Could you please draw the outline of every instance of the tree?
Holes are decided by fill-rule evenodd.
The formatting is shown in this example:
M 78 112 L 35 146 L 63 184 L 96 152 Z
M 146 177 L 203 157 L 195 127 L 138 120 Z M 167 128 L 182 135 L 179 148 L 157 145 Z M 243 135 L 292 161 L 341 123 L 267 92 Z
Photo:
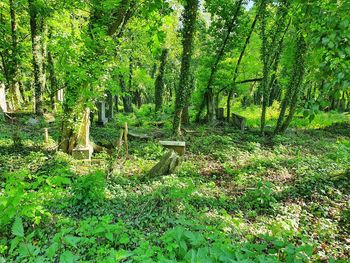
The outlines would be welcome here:
M 197 15 L 199 2 L 196 0 L 187 0 L 184 7 L 185 7 L 183 15 L 182 43 L 183 50 L 182 53 L 181 67 L 179 85 L 176 91 L 175 111 L 174 115 L 173 126 L 173 131 L 176 136 L 180 136 L 182 132 L 181 131 L 181 123 L 183 110 L 186 104 L 186 95 L 189 94 L 190 83 L 191 61 L 193 49 L 193 43 L 196 24 Z
M 161 111 L 162 109 L 163 99 L 164 81 L 164 77 L 166 62 L 168 54 L 168 49 L 163 49 L 162 54 L 160 60 L 160 65 L 158 73 L 155 84 L 155 112 Z
M 41 49 L 41 37 L 39 29 L 39 18 L 38 9 L 34 0 L 28 0 L 28 4 L 30 20 L 31 37 L 32 45 L 32 61 L 34 80 L 35 107 L 35 113 L 39 115 L 43 113 L 42 104 L 43 80 L 44 77 L 43 74 L 41 62 L 42 58 Z
M 302 32 L 298 32 L 298 35 L 296 39 L 296 44 L 294 57 L 292 67 L 292 71 L 286 93 L 282 102 L 281 108 L 279 116 L 275 130 L 275 133 L 284 132 L 288 127 L 295 113 L 303 84 L 303 80 L 304 76 L 305 68 L 306 43 Z M 287 117 L 285 118 L 287 108 L 289 108 Z
M 283 48 L 283 40 L 289 26 L 287 22 L 288 13 L 288 9 L 290 5 L 289 0 L 283 0 L 278 6 L 274 20 L 270 29 L 268 27 L 268 10 L 269 0 L 261 0 L 262 9 L 261 20 L 261 37 L 262 41 L 261 50 L 261 59 L 263 63 L 263 76 L 260 87 L 262 102 L 261 125 L 260 130 L 263 135 L 264 133 L 266 121 L 266 114 L 267 108 L 269 104 L 269 100 L 271 91 L 271 84 L 275 83 L 271 79 L 271 68 L 273 64 L 278 60 Z M 276 71 L 278 65 L 276 63 Z

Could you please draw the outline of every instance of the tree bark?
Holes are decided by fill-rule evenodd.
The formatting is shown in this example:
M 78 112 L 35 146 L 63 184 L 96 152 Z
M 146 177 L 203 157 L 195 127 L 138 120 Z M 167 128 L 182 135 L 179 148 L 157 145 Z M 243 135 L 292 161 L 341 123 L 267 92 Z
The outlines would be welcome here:
M 186 100 L 186 95 L 190 93 L 188 90 L 189 88 L 189 81 L 190 73 L 191 61 L 193 50 L 193 42 L 196 24 L 199 1 L 197 0 L 188 0 L 184 10 L 183 19 L 184 26 L 182 34 L 182 43 L 183 49 L 181 65 L 180 77 L 179 86 L 176 91 L 175 110 L 173 124 L 173 131 L 176 136 L 181 136 L 181 127 L 182 113 L 185 106 Z
M 37 8 L 34 0 L 28 0 L 30 20 L 31 37 L 32 45 L 32 62 L 34 78 L 34 83 L 35 105 L 35 114 L 41 115 L 43 111 L 42 108 L 42 93 L 43 89 L 42 82 L 43 77 L 42 74 L 40 62 L 41 56 L 41 50 L 40 45 L 41 41 L 40 36 L 38 25 L 38 13 Z
M 305 70 L 305 65 L 306 44 L 304 38 L 300 32 L 297 41 L 296 50 L 294 55 L 293 70 L 292 74 L 290 77 L 288 88 L 282 103 L 280 114 L 275 128 L 275 134 L 285 132 L 289 125 L 295 113 L 299 99 Z M 289 112 L 287 117 L 285 119 L 285 114 L 289 106 Z
M 131 113 L 132 111 L 132 106 L 131 97 L 129 93 L 127 92 L 126 87 L 125 81 L 123 75 L 120 74 L 119 77 L 119 79 L 121 90 L 123 94 L 122 98 L 124 111 L 126 113 Z
M 17 19 L 15 6 L 13 0 L 9 1 L 10 6 L 11 28 L 12 46 L 12 50 L 10 67 L 9 74 L 10 72 L 9 80 L 10 84 L 9 91 L 9 98 L 11 102 L 12 110 L 16 110 L 20 108 L 20 104 L 23 99 L 21 95 L 19 82 L 20 78 L 19 67 L 18 41 L 17 30 Z
M 164 75 L 168 51 L 167 49 L 163 49 L 160 61 L 160 65 L 158 74 L 156 79 L 155 86 L 155 112 L 161 111 L 162 109 L 163 100 L 164 80 Z

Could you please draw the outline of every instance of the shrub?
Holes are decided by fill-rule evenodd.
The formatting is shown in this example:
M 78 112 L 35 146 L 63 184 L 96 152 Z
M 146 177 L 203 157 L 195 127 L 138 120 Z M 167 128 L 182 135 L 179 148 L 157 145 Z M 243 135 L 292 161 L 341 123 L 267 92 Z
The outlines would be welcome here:
M 273 184 L 269 182 L 260 182 L 262 181 L 258 182 L 256 188 L 252 190 L 247 191 L 241 198 L 242 205 L 245 209 L 249 209 L 256 210 L 257 213 L 272 210 L 276 207 L 277 203 L 277 201 L 274 195 L 273 189 Z
M 104 173 L 100 171 L 96 171 L 96 172 L 86 175 L 80 177 L 73 183 L 72 190 L 74 198 L 74 203 L 78 205 L 82 204 L 86 206 L 94 206 L 104 200 L 105 194 L 105 187 L 106 183 L 105 180 Z

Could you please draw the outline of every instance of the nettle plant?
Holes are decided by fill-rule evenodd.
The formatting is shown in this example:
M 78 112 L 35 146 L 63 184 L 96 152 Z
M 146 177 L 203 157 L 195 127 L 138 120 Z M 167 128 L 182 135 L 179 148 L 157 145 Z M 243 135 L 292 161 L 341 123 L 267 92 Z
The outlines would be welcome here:
M 253 189 L 248 191 L 241 197 L 241 201 L 242 205 L 245 209 L 253 210 L 257 212 L 257 213 L 273 211 L 276 207 L 277 206 L 277 202 L 273 189 L 274 185 L 272 183 L 268 182 L 263 182 L 261 181 L 257 183 L 256 188 Z
M 73 198 L 73 203 L 79 206 L 81 205 L 86 206 L 90 206 L 94 207 L 104 200 L 105 196 L 105 185 L 106 187 L 105 174 L 100 171 L 96 171 L 96 172 L 86 175 L 80 177 L 74 182 L 72 186 Z

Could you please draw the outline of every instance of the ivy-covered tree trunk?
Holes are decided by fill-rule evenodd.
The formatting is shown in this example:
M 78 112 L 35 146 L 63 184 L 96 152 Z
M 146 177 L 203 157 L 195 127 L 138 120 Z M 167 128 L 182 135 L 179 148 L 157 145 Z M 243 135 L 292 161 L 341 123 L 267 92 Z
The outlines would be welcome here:
M 34 0 L 28 0 L 30 20 L 31 37 L 32 43 L 32 60 L 34 79 L 34 83 L 35 105 L 35 113 L 39 115 L 42 114 L 42 93 L 43 89 L 42 82 L 43 77 L 40 63 L 41 59 L 41 51 L 40 42 L 41 44 L 40 34 L 38 26 L 38 14 L 36 4 Z
M 275 67 L 277 71 L 280 54 L 282 52 L 284 39 L 289 27 L 291 19 L 289 19 L 289 23 L 287 23 L 287 19 L 290 2 L 288 1 L 283 1 L 279 6 L 276 15 L 275 20 L 270 30 L 268 30 L 268 11 L 267 0 L 262 0 L 261 4 L 262 8 L 261 19 L 261 38 L 262 42 L 261 47 L 261 58 L 263 65 L 263 77 L 258 92 L 258 100 L 261 95 L 262 112 L 261 115 L 261 121 L 260 126 L 261 134 L 264 134 L 266 122 L 266 117 L 267 109 L 270 103 L 271 87 L 274 84 L 276 76 L 272 71 L 272 67 Z
M 123 93 L 122 99 L 123 103 L 124 112 L 127 113 L 131 113 L 132 111 L 132 102 L 130 94 L 127 91 L 125 82 L 124 78 L 122 74 L 120 74 L 119 77 L 119 81 L 122 93 Z
M 160 65 L 158 74 L 156 79 L 155 86 L 155 112 L 161 111 L 162 109 L 163 99 L 164 81 L 164 77 L 166 62 L 168 53 L 168 49 L 163 49 L 162 54 L 160 60 Z
M 289 125 L 294 115 L 297 108 L 297 105 L 299 101 L 301 89 L 302 88 L 305 69 L 306 44 L 302 33 L 300 33 L 297 39 L 297 43 L 296 48 L 294 55 L 293 68 L 292 75 L 291 75 L 286 93 L 282 102 L 281 108 L 278 120 L 275 129 L 275 133 L 280 133 L 285 132 Z M 288 107 L 289 111 L 287 117 L 285 117 Z
M 178 89 L 176 91 L 175 110 L 173 124 L 173 131 L 177 136 L 181 136 L 181 123 L 183 110 L 186 105 L 186 95 L 190 93 L 188 90 L 190 87 L 190 72 L 191 61 L 193 49 L 193 42 L 196 24 L 199 1 L 197 0 L 187 0 L 186 3 L 184 12 L 183 17 L 182 46 L 183 46 L 181 66 L 179 85 Z
M 57 79 L 56 77 L 54 63 L 53 58 L 51 52 L 48 52 L 48 66 L 50 85 L 50 97 L 52 110 L 56 111 L 57 108 L 56 103 L 56 95 L 58 91 Z
M 9 80 L 10 84 L 9 91 L 9 98 L 11 106 L 11 110 L 15 110 L 19 109 L 22 99 L 22 95 L 20 91 L 20 85 L 19 80 L 20 82 L 19 61 L 18 46 L 17 25 L 17 21 L 16 8 L 13 0 L 9 0 L 10 7 L 11 27 L 12 47 L 12 51 L 11 62 L 9 66 Z
M 44 18 L 41 18 L 39 21 L 40 28 L 39 31 L 41 36 L 40 39 L 40 51 L 41 55 L 40 60 L 42 89 L 44 89 L 42 91 L 43 93 L 47 91 L 47 73 L 46 75 L 48 65 L 47 64 L 47 42 L 46 37 L 48 34 L 48 27 L 46 22 Z

